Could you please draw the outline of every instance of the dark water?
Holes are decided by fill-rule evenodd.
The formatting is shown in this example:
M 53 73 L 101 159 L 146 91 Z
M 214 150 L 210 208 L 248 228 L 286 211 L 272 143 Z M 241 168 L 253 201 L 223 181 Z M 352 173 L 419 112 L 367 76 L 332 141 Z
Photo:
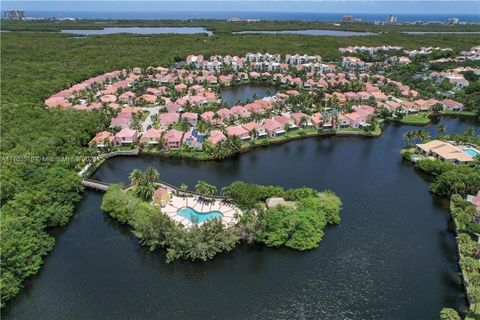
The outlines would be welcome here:
M 103 35 L 123 33 L 140 34 L 191 34 L 204 33 L 210 36 L 214 33 L 211 32 L 202 27 L 116 27 L 114 28 L 106 28 L 98 30 L 90 30 L 86 29 L 84 30 L 80 29 L 76 30 L 75 29 L 69 30 L 61 30 L 62 33 L 67 33 L 86 36 L 91 35 Z
M 308 29 L 307 29 L 305 30 L 293 30 L 271 31 L 247 31 L 233 32 L 233 34 L 292 34 L 303 35 L 326 36 L 336 36 L 340 37 L 351 36 L 362 36 L 377 35 L 376 33 L 366 32 L 339 31 L 333 30 Z
M 68 226 L 59 230 L 56 246 L 47 259 L 41 272 L 26 283 L 26 287 L 9 305 L 2 316 L 6 319 L 336 319 L 437 319 L 441 307 L 465 308 L 465 299 L 457 269 L 454 235 L 448 228 L 447 202 L 428 193 L 429 180 L 400 159 L 399 150 L 403 144 L 402 134 L 414 127 L 390 125 L 380 138 L 334 137 L 302 140 L 249 152 L 232 159 L 219 162 L 199 162 L 142 157 L 112 158 L 92 178 L 110 182 L 124 182 L 133 168 L 158 167 L 162 179 L 178 185 L 183 182 L 191 186 L 200 178 L 222 187 L 237 179 L 264 184 L 277 184 L 287 187 L 310 186 L 320 189 L 330 188 L 341 197 L 344 203 L 341 225 L 327 228 L 325 238 L 317 249 L 302 253 L 284 249 L 273 249 L 251 246 L 239 246 L 232 253 L 224 254 L 207 263 L 177 262 L 165 265 L 162 251 L 151 253 L 144 249 L 128 231 L 105 215 L 99 208 L 102 194 L 88 190 Z M 470 123 L 458 120 L 445 120 L 448 131 L 462 132 Z M 428 125 L 426 129 L 435 132 L 435 125 Z
M 237 100 L 239 99 L 244 102 L 248 99 L 254 99 L 255 95 L 257 100 L 268 96 L 272 96 L 276 94 L 275 86 L 258 85 L 254 84 L 247 84 L 245 85 L 240 85 L 227 87 L 220 89 L 219 96 L 230 106 L 234 106 L 237 104 Z

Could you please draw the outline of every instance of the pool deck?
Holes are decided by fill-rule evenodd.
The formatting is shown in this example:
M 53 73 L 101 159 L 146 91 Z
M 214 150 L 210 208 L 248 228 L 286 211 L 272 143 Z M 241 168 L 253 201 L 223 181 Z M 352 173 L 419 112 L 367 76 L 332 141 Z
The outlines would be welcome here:
M 212 211 L 217 211 L 221 212 L 223 216 L 221 219 L 223 224 L 227 227 L 231 226 L 236 223 L 235 213 L 241 214 L 241 210 L 233 205 L 224 203 L 224 202 L 217 200 L 213 200 L 209 202 L 202 202 L 200 198 L 193 196 L 187 197 L 177 196 L 172 193 L 170 195 L 171 201 L 160 210 L 172 219 L 172 220 L 181 224 L 186 227 L 190 227 L 194 224 L 189 219 L 178 215 L 178 210 L 184 207 L 190 207 L 199 212 L 205 213 Z M 197 224 L 201 225 L 203 222 Z

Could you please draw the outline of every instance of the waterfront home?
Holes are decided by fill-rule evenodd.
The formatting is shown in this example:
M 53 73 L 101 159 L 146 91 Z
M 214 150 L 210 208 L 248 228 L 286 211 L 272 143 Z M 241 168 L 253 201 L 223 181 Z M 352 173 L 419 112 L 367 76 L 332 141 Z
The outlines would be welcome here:
M 178 113 L 160 113 L 158 117 L 160 127 L 163 129 L 167 128 L 170 124 L 171 125 L 178 123 L 180 116 Z
M 263 114 L 265 111 L 264 107 L 259 103 L 255 102 L 247 104 L 244 107 L 251 113 Z
M 153 198 L 154 205 L 155 204 L 160 205 L 163 207 L 164 206 L 171 201 L 171 199 L 167 189 L 160 187 L 154 191 Z
M 163 138 L 164 140 L 164 147 L 168 148 L 170 150 L 176 150 L 180 148 L 181 146 L 183 134 L 182 132 L 174 129 L 171 129 L 165 133 Z
M 461 103 L 457 101 L 450 99 L 445 99 L 441 101 L 442 105 L 447 109 L 451 111 L 458 111 L 463 109 L 464 107 L 465 106 Z
M 250 139 L 250 135 L 249 131 L 244 128 L 240 125 L 235 125 L 237 126 L 230 126 L 226 128 L 226 132 L 228 137 L 230 138 L 235 136 L 241 139 L 242 140 L 246 140 Z
M 298 129 L 298 126 L 294 123 L 293 119 L 287 117 L 282 115 L 276 115 L 278 116 L 274 116 L 273 120 L 283 126 L 283 127 L 285 130 L 288 126 L 288 129 Z
M 310 117 L 304 113 L 300 112 L 295 112 L 297 113 L 291 113 L 290 116 L 296 126 L 301 127 L 313 127 L 313 125 L 311 121 L 310 122 Z
M 418 110 L 421 112 L 426 112 L 431 110 L 434 105 L 438 103 L 438 100 L 432 98 L 428 100 L 421 99 L 415 100 L 414 103 L 418 106 Z
M 226 137 L 221 131 L 217 130 L 214 130 L 210 132 L 209 142 L 213 145 L 215 145 L 226 140 L 227 139 Z
M 248 122 L 250 123 L 242 124 L 242 126 L 243 128 L 248 131 L 250 136 L 252 139 L 259 138 L 263 138 L 267 136 L 267 134 L 265 128 L 261 125 L 255 122 Z
M 451 144 L 443 141 L 437 140 L 430 141 L 430 142 L 416 145 L 418 151 L 427 156 L 432 156 L 436 158 L 447 162 L 451 162 L 456 164 L 460 164 L 467 163 L 473 161 L 473 157 L 467 153 L 457 146 Z
M 314 127 L 317 129 L 321 128 L 323 124 L 323 117 L 321 113 L 319 112 L 312 114 L 312 117 L 311 115 L 310 120 Z
M 181 118 L 186 120 L 191 126 L 196 127 L 197 125 L 198 119 L 198 115 L 199 114 L 190 112 L 186 112 L 181 115 Z
M 140 143 L 142 144 L 149 145 L 158 144 L 158 142 L 161 137 L 161 133 L 158 129 L 152 128 L 149 129 L 143 133 L 140 139 Z
M 191 130 L 185 133 L 183 138 L 183 142 L 189 149 L 198 150 L 202 150 L 203 146 L 204 136 L 199 133 L 197 129 L 191 129 Z
M 246 107 L 240 106 L 235 106 L 231 108 L 232 113 L 238 117 L 245 118 L 249 117 L 251 114 L 252 113 L 245 108 Z
M 263 125 L 268 136 L 271 137 L 277 136 L 280 135 L 285 134 L 284 126 L 281 124 L 272 119 L 265 119 Z
M 134 144 L 137 140 L 137 131 L 129 128 L 124 128 L 118 132 L 115 136 L 115 141 L 116 145 L 129 145 Z
M 471 203 L 476 207 L 477 215 L 480 214 L 480 190 L 479 192 L 478 190 L 477 195 L 467 195 L 467 201 Z
M 218 78 L 219 83 L 224 86 L 229 86 L 231 84 L 233 77 L 232 75 L 220 75 Z
M 93 146 L 94 145 L 99 148 L 105 148 L 107 143 L 110 146 L 114 145 L 114 137 L 110 132 L 106 131 L 101 131 L 103 132 L 100 132 L 93 138 L 91 140 L 88 144 L 89 146 Z

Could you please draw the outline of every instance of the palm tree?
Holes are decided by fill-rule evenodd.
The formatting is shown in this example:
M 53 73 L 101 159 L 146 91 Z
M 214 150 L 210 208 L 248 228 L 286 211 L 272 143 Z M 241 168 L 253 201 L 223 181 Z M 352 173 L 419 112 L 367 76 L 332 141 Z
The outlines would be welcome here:
M 204 182 L 206 181 L 198 180 L 195 186 L 195 191 L 199 194 L 203 196 L 205 196 L 206 191 L 208 187 L 207 188 L 208 183 Z M 202 207 L 201 211 L 203 212 L 203 206 L 204 202 L 202 200 Z
M 151 199 L 154 193 L 155 189 L 152 183 L 148 182 L 149 181 L 144 180 L 137 186 L 136 193 L 141 197 L 146 200 Z
M 152 182 L 158 181 L 160 179 L 160 175 L 157 169 L 153 167 L 148 167 L 144 172 L 145 177 L 147 181 Z
M 216 186 L 208 184 L 204 187 L 206 187 L 206 193 L 204 193 L 208 196 L 214 195 L 217 191 L 217 190 Z M 212 202 L 210 199 L 210 206 L 209 210 L 211 211 Z
M 138 186 L 140 182 L 144 179 L 144 174 L 141 170 L 137 169 L 135 169 L 130 173 L 129 178 L 130 181 L 132 186 Z
M 179 188 L 181 190 L 184 192 L 186 192 L 184 191 L 188 190 L 188 185 L 184 183 L 182 183 Z M 188 196 L 184 193 L 183 192 L 183 196 L 185 197 L 186 202 L 186 206 L 188 206 Z

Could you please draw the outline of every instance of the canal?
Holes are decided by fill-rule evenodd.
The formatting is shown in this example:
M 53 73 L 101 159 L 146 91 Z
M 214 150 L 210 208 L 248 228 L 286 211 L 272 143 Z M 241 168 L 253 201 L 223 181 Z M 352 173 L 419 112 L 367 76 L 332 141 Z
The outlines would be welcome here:
M 399 156 L 403 133 L 418 127 L 388 125 L 380 138 L 340 137 L 312 138 L 256 150 L 222 161 L 201 162 L 144 156 L 109 159 L 92 178 L 108 182 L 127 182 L 129 173 L 135 168 L 157 167 L 163 180 L 175 184 L 186 183 L 192 187 L 199 178 L 222 187 L 236 180 L 289 187 L 310 186 L 319 189 L 331 189 L 343 199 L 342 221 L 338 226 L 328 227 L 324 238 L 317 249 L 306 252 L 241 245 L 231 253 L 223 254 L 206 263 L 195 263 L 184 261 L 165 264 L 163 251 L 150 252 L 140 245 L 128 229 L 117 223 L 100 210 L 102 194 L 87 190 L 69 225 L 56 231 L 57 243 L 38 275 L 27 281 L 21 293 L 11 301 L 3 313 L 4 319 L 335 319 L 437 319 L 441 307 L 465 308 L 465 298 L 458 271 L 455 240 L 449 226 L 447 201 L 433 196 L 428 191 L 430 179 L 418 173 Z M 464 120 L 444 119 L 448 132 L 459 132 L 470 126 L 479 124 Z M 436 124 L 423 127 L 434 135 Z

